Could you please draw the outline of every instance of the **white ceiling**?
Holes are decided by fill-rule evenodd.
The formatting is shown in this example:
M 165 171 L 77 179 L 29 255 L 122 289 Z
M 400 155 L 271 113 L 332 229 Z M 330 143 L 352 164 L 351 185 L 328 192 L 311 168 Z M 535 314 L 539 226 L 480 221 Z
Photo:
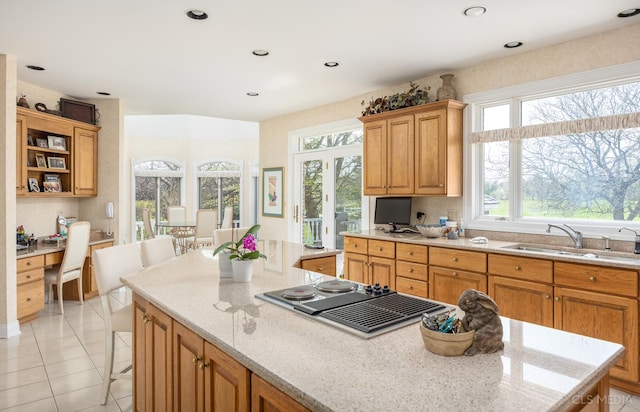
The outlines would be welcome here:
M 124 101 L 125 114 L 191 114 L 254 121 L 333 102 L 429 76 L 640 22 L 640 15 L 623 19 L 615 17 L 622 10 L 640 7 L 640 0 L 488 0 L 479 2 L 452 0 L 189 0 L 120 0 L 98 1 L 76 0 L 1 0 L 0 5 L 0 53 L 17 56 L 19 79 L 78 98 L 98 98 L 97 91 L 105 91 Z M 473 18 L 463 16 L 463 9 L 476 4 L 489 9 L 484 16 Z M 205 10 L 211 17 L 203 21 L 190 20 L 184 14 L 189 9 Z M 521 41 L 525 46 L 509 50 L 501 46 L 509 41 Z M 255 48 L 271 51 L 268 57 L 256 57 L 251 53 Z M 39 65 L 47 70 L 39 72 L 27 69 L 25 65 Z M 340 62 L 337 68 L 324 67 L 326 61 Z M 259 92 L 259 97 L 248 97 L 246 92 Z

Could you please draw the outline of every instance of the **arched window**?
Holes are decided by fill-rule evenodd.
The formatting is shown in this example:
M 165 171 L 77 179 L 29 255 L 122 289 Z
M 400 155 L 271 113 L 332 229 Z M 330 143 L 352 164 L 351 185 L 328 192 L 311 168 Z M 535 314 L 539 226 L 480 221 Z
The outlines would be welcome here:
M 241 163 L 228 161 L 218 160 L 204 163 L 198 166 L 196 171 L 196 175 L 198 182 L 198 204 L 201 209 L 218 209 L 218 221 L 222 222 L 225 207 L 232 207 L 233 213 L 232 223 L 237 227 L 240 220 L 240 207 L 242 203 L 241 195 L 242 167 Z
M 142 231 L 143 224 L 137 224 L 142 222 L 142 209 L 145 208 L 149 209 L 152 222 L 159 221 L 166 221 L 167 217 L 167 207 L 181 204 L 181 187 L 184 176 L 183 168 L 179 165 L 170 161 L 160 160 L 151 160 L 149 161 L 144 161 L 134 164 L 135 191 L 135 204 L 136 240 L 142 240 L 144 237 Z

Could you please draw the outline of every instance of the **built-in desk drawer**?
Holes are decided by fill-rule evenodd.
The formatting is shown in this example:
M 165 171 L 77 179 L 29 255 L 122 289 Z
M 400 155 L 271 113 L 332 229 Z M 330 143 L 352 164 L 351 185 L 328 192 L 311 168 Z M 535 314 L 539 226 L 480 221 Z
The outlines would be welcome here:
M 28 282 L 17 287 L 17 318 L 22 322 L 37 316 L 37 313 L 44 308 L 44 281 L 42 280 L 32 282 Z
M 22 271 L 17 273 L 17 285 L 19 286 L 31 282 L 38 280 L 44 279 L 44 270 L 41 266 L 40 268 L 32 269 L 33 270 Z
M 29 271 L 36 268 L 40 268 L 44 267 L 45 263 L 44 255 L 34 256 L 25 258 L 21 258 L 17 259 L 17 272 Z
M 59 251 L 61 252 L 57 252 L 46 254 L 45 257 L 45 266 L 50 266 L 58 264 L 61 264 L 64 256 L 64 251 Z

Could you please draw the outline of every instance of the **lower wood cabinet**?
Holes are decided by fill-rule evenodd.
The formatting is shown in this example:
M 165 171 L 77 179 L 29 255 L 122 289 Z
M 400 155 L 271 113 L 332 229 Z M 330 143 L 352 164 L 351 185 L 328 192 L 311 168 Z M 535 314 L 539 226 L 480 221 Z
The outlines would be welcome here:
M 17 286 L 17 317 L 19 322 L 22 323 L 29 321 L 37 317 L 40 310 L 44 309 L 44 268 L 45 264 L 44 255 L 36 256 L 19 259 L 17 261 L 17 276 L 16 280 Z
M 394 259 L 384 258 L 351 253 L 345 253 L 344 262 L 344 278 L 350 280 L 365 284 L 374 284 L 387 285 L 392 289 L 396 289 L 396 277 L 395 268 L 396 264 Z
M 133 399 L 135 411 L 208 411 L 299 411 L 308 410 L 291 398 L 260 378 L 230 356 L 160 310 L 138 295 L 134 293 L 134 330 Z
M 465 271 L 429 266 L 429 298 L 435 300 L 455 305 L 457 305 L 460 296 L 466 289 L 475 289 L 487 294 L 487 275 Z
M 321 257 L 315 258 L 305 259 L 300 262 L 300 268 L 311 271 L 331 276 L 336 276 L 336 256 L 327 256 L 325 257 Z
M 488 293 L 494 300 L 499 308 L 499 314 L 506 317 L 550 327 L 554 327 L 553 310 L 554 303 L 553 296 L 553 287 L 549 285 L 515 279 L 506 278 L 497 276 L 488 276 Z

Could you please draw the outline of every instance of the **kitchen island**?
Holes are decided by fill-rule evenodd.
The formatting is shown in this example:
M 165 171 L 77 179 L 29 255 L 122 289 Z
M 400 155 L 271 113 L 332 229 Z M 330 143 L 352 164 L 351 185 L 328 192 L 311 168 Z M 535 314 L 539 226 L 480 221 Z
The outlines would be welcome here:
M 417 324 L 412 325 L 366 340 L 255 298 L 256 294 L 283 288 L 316 282 L 330 277 L 292 267 L 306 251 L 301 245 L 272 241 L 260 243 L 260 250 L 270 258 L 256 262 L 252 282 L 236 283 L 218 276 L 218 263 L 211 250 L 201 249 L 173 259 L 165 264 L 148 268 L 123 280 L 133 291 L 135 296 L 148 302 L 172 319 L 174 336 L 181 329 L 190 330 L 244 367 L 252 377 L 257 376 L 304 407 L 316 411 L 370 411 L 438 410 L 475 411 L 528 410 L 532 411 L 580 409 L 582 403 L 590 406 L 608 392 L 608 370 L 625 351 L 621 345 L 509 319 L 503 318 L 505 349 L 495 354 L 452 358 L 435 355 L 425 350 Z M 177 383 L 180 367 L 165 364 L 173 394 L 169 401 L 182 399 L 179 391 L 183 388 Z M 168 360 L 180 340 L 174 337 L 165 341 L 175 346 L 165 354 Z M 144 348 L 134 345 L 136 360 Z M 134 391 L 134 403 L 146 394 Z

